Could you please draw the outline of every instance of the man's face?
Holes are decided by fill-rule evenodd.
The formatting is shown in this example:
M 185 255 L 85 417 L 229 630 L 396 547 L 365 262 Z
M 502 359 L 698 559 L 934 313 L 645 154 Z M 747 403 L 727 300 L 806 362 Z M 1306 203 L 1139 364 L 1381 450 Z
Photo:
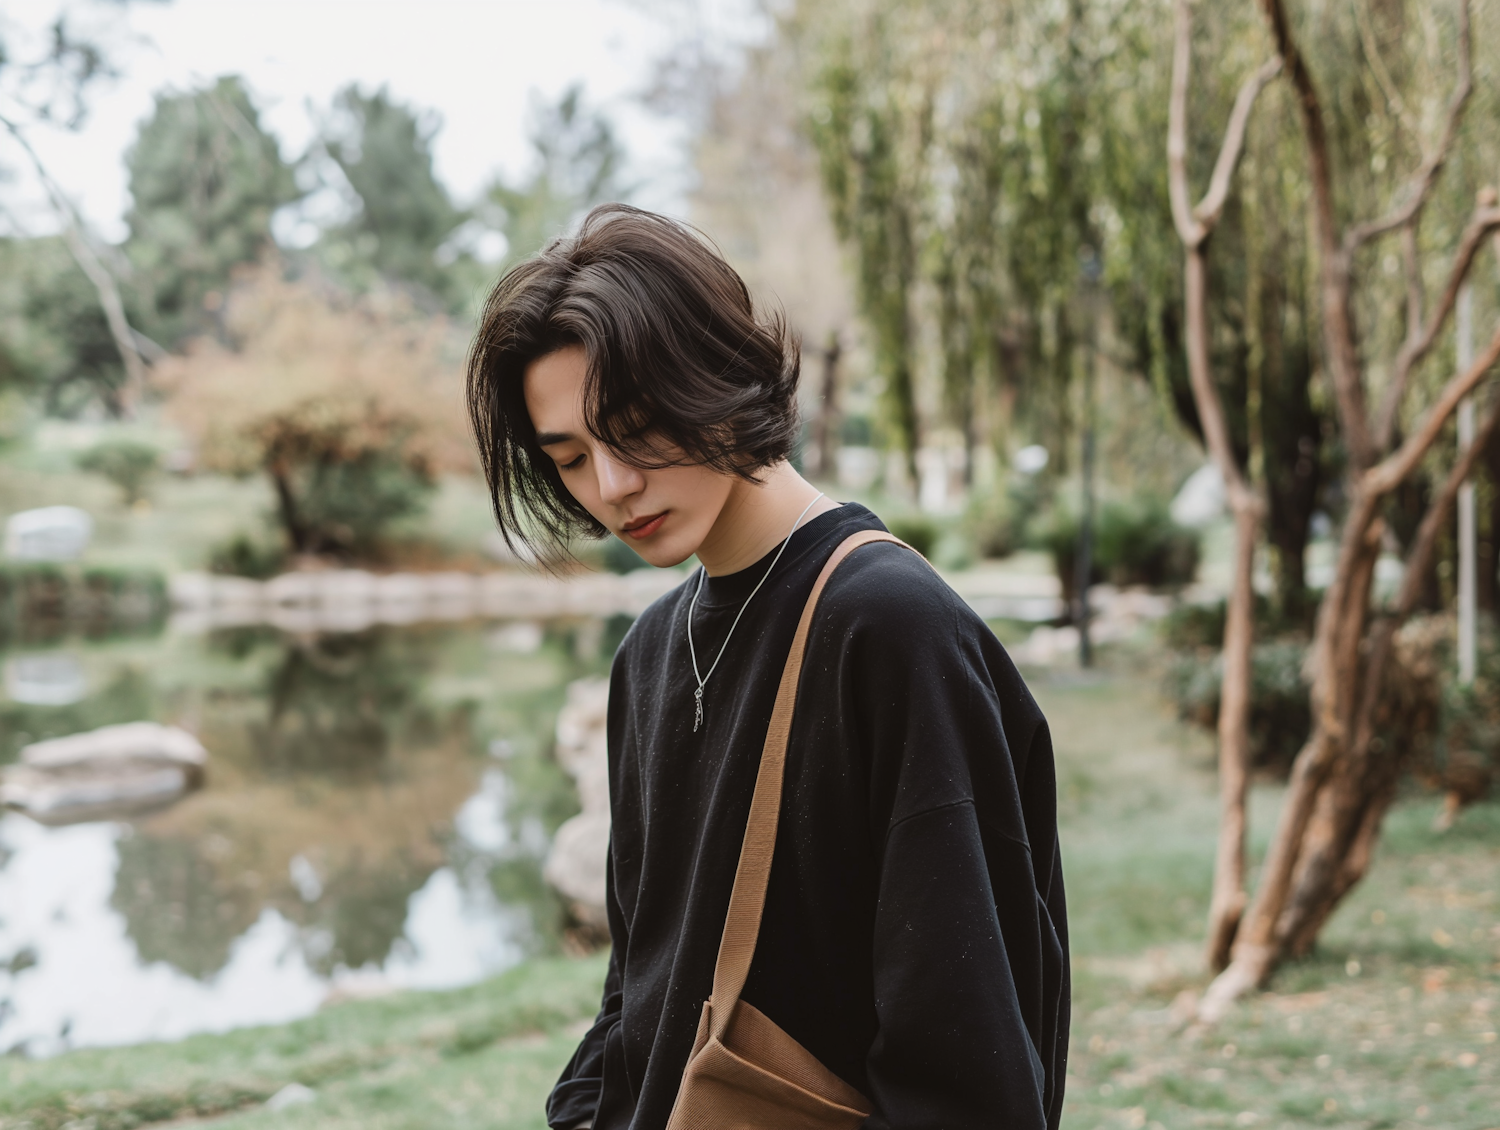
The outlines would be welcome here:
M 734 478 L 697 463 L 643 470 L 620 461 L 614 452 L 587 431 L 583 394 L 587 371 L 586 355 L 582 346 L 569 346 L 538 358 L 528 366 L 524 380 L 525 401 L 542 450 L 556 463 L 564 486 L 589 513 L 651 564 L 662 568 L 678 564 L 694 554 L 715 524 L 734 486 Z

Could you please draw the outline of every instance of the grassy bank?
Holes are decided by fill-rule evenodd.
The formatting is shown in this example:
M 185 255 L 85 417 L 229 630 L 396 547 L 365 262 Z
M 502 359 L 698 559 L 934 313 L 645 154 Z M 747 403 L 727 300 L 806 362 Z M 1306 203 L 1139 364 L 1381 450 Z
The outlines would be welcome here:
M 543 1127 L 538 1102 L 576 1042 L 578 1027 L 597 1010 L 603 959 L 535 961 L 473 988 L 443 993 L 412 993 L 330 1006 L 306 1020 L 286 1025 L 190 1038 L 177 1043 L 80 1051 L 45 1061 L 0 1060 L 0 1129 L 11 1130 L 121 1130 L 170 1119 L 237 1127 Z M 270 1112 L 261 1104 L 291 1082 L 313 1089 L 313 1102 Z
M 1207 903 L 1216 815 L 1210 750 L 1206 739 L 1175 724 L 1155 696 L 1155 683 L 1131 661 L 1101 675 L 1041 674 L 1033 680 L 1056 737 L 1076 976 L 1067 1130 L 1214 1127 L 1434 1127 L 1479 1130 L 1500 1126 L 1500 916 L 1500 804 L 1473 809 L 1445 836 L 1429 831 L 1435 803 L 1413 796 L 1395 811 L 1373 873 L 1335 916 L 1315 957 L 1282 970 L 1271 992 L 1254 997 L 1209 1038 L 1186 1039 L 1181 1022 L 1192 995 L 1204 987 L 1198 945 Z M 596 1005 L 602 960 L 535 962 L 472 990 L 337 1005 L 297 1024 L 141 1048 L 78 1052 L 53 1060 L 0 1062 L 0 1130 L 108 1130 L 188 1117 L 225 1127 L 541 1128 L 541 1101 Z M 1280 790 L 1262 786 L 1254 797 L 1253 823 L 1261 847 L 1274 820 Z M 313 1088 L 314 1101 L 273 1113 L 262 1102 L 291 1081 Z
M 1500 1128 L 1500 899 L 1500 804 L 1479 805 L 1446 835 L 1431 831 L 1437 801 L 1410 797 L 1393 812 L 1373 872 L 1336 913 L 1314 955 L 1281 970 L 1270 991 L 1253 997 L 1211 1035 L 1190 1039 L 1183 1030 L 1195 995 L 1206 986 L 1199 949 L 1211 878 L 1215 804 L 1208 744 L 1139 702 L 1150 687 L 1120 673 L 1092 683 L 1064 674 L 1034 682 L 1056 734 L 1075 967 L 1074 1023 L 1066 1130 L 1130 1127 L 1173 1130 L 1202 1127 L 1439 1127 L 1449 1130 Z M 1257 856 L 1275 822 L 1281 790 L 1262 786 L 1253 797 L 1252 818 Z

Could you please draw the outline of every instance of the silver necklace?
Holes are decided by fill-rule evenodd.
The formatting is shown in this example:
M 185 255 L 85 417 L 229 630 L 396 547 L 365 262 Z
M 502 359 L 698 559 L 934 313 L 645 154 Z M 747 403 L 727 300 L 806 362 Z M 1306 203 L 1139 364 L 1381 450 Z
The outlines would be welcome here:
M 731 625 L 718 655 L 706 673 L 700 674 L 697 662 L 692 632 L 692 621 L 698 599 L 702 589 L 706 570 L 700 566 L 699 578 L 690 606 L 687 622 L 687 635 L 694 674 L 697 684 L 694 694 L 695 701 L 694 732 L 698 731 L 704 719 L 703 697 L 706 684 L 726 652 L 729 641 L 746 608 L 755 595 L 768 579 L 807 512 L 825 495 L 821 491 L 799 515 L 789 533 L 782 543 L 766 572 L 745 600 Z

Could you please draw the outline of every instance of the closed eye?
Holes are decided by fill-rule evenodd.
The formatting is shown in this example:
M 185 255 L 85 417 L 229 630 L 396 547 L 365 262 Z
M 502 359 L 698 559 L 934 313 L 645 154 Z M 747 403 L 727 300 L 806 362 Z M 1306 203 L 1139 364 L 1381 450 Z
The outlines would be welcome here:
M 585 456 L 581 454 L 572 460 L 566 463 L 560 464 L 561 469 L 566 470 L 573 470 L 579 468 L 584 461 Z

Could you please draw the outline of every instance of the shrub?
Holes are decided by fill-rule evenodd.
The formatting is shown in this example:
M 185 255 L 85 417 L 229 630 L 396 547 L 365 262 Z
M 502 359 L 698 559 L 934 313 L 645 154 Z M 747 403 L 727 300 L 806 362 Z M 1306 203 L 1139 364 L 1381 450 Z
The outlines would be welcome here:
M 888 530 L 925 557 L 930 559 L 937 544 L 940 532 L 937 526 L 930 518 L 917 514 L 910 514 L 890 519 L 887 523 Z
M 0 642 L 13 636 L 28 639 L 46 638 L 78 628 L 93 636 L 156 629 L 165 617 L 168 605 L 165 577 L 153 570 L 72 566 L 49 563 L 0 564 Z
M 1186 603 L 1178 605 L 1159 623 L 1159 632 L 1164 643 L 1171 649 L 1206 648 L 1217 649 L 1222 646 L 1226 619 L 1226 601 L 1222 599 L 1211 603 Z M 1253 599 L 1254 630 L 1256 638 L 1264 640 L 1280 636 L 1309 635 L 1311 628 L 1304 617 L 1287 617 L 1264 595 L 1256 593 Z
M 318 550 L 369 555 L 393 523 L 422 514 L 438 484 L 426 465 L 406 463 L 392 451 L 368 450 L 349 458 L 333 458 L 309 462 L 291 473 L 299 495 L 298 516 L 307 529 L 316 530 Z
M 131 506 L 147 498 L 150 483 L 160 471 L 161 455 L 157 447 L 134 440 L 118 439 L 101 442 L 78 456 L 77 465 L 81 470 L 100 475 L 117 487 L 125 505 Z
M 214 573 L 263 580 L 282 572 L 286 564 L 286 552 L 281 546 L 256 539 L 242 532 L 214 549 L 210 555 L 209 570 Z
M 1311 724 L 1308 686 L 1302 674 L 1307 645 L 1301 640 L 1283 640 L 1256 645 L 1252 652 L 1250 742 L 1252 767 L 1284 773 L 1306 740 Z M 1179 717 L 1211 732 L 1217 728 L 1222 677 L 1222 655 L 1196 649 L 1179 655 L 1168 670 L 1165 692 L 1175 705 Z
M 1018 507 L 1012 494 L 1008 491 L 994 490 L 989 492 L 972 494 L 964 516 L 964 528 L 979 558 L 1004 558 L 1015 552 L 1019 539 Z
M 1200 550 L 1198 534 L 1173 522 L 1166 504 L 1152 497 L 1140 497 L 1124 502 L 1107 502 L 1100 507 L 1094 529 L 1090 583 L 1106 581 L 1118 585 L 1174 586 L 1191 582 L 1197 570 Z M 1067 601 L 1073 600 L 1080 525 L 1077 513 L 1058 504 L 1031 523 L 1030 542 L 1051 555 Z
M 1490 641 L 1481 652 L 1479 676 L 1471 687 L 1459 687 L 1453 677 L 1452 622 L 1443 616 L 1411 620 L 1397 633 L 1374 721 L 1380 750 L 1394 751 L 1400 768 L 1449 793 L 1452 810 L 1484 795 L 1500 766 L 1500 650 Z M 1311 730 L 1310 687 L 1302 674 L 1308 645 L 1304 639 L 1280 639 L 1255 645 L 1252 654 L 1250 741 L 1252 768 L 1286 773 Z M 1166 690 L 1183 719 L 1212 732 L 1217 726 L 1223 657 L 1204 647 L 1181 652 L 1168 672 Z
M 1419 666 L 1425 656 L 1434 673 L 1437 718 L 1431 741 L 1418 745 L 1416 775 L 1428 785 L 1447 794 L 1447 807 L 1441 824 L 1447 826 L 1461 807 L 1486 796 L 1500 770 L 1500 648 L 1492 632 L 1480 635 L 1475 681 L 1465 686 L 1455 678 L 1456 660 L 1453 644 L 1453 625 L 1447 618 L 1435 618 L 1416 622 L 1402 634 L 1407 666 Z
M 1140 584 L 1154 586 L 1180 585 L 1192 582 L 1199 564 L 1200 546 L 1198 533 L 1174 523 L 1166 503 L 1155 497 L 1141 496 L 1124 503 L 1109 503 L 1101 508 L 1095 534 L 1095 557 L 1110 581 L 1118 585 Z

